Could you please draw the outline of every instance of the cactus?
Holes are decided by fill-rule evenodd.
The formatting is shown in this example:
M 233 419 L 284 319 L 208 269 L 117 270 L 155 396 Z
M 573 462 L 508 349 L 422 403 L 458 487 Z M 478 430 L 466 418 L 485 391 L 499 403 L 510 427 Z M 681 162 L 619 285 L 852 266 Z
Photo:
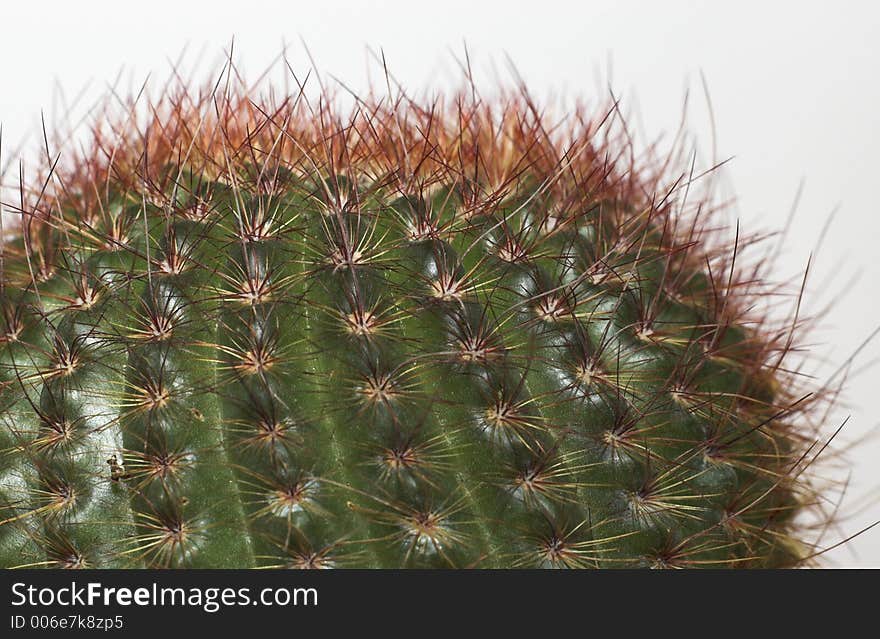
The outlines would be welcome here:
M 487 102 L 468 94 L 434 102 L 363 100 L 351 115 L 323 100 L 317 107 L 294 97 L 279 102 L 234 90 L 225 93 L 168 92 L 153 105 L 149 119 L 104 117 L 85 150 L 66 155 L 34 187 L 22 186 L 20 231 L 2 245 L 0 376 L 0 565 L 63 567 L 784 567 L 801 565 L 812 557 L 798 522 L 814 501 L 805 461 L 815 434 L 810 400 L 801 398 L 802 383 L 781 364 L 794 338 L 752 311 L 767 283 L 736 259 L 748 239 L 718 224 L 709 200 L 687 195 L 698 181 L 691 173 L 671 180 L 668 163 L 634 159 L 624 135 L 608 133 L 615 111 L 575 112 L 554 123 L 520 92 Z

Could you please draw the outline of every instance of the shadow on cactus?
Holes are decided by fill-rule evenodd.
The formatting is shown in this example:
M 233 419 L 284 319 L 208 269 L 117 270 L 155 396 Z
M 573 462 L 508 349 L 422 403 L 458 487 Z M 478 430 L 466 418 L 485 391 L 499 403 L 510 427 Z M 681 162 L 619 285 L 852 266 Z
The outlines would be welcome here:
M 710 195 L 696 195 L 706 174 L 675 173 L 680 155 L 636 157 L 616 104 L 590 112 L 584 107 L 557 119 L 542 113 L 523 89 L 484 101 L 472 89 L 430 102 L 370 95 L 349 112 L 328 99 L 260 98 L 226 74 L 213 92 L 171 88 L 149 105 L 147 118 L 102 112 L 89 145 L 52 164 L 44 179 L 21 187 L 20 227 L 2 247 L 0 381 L 0 565 L 62 567 L 786 567 L 811 564 L 818 552 L 802 515 L 826 522 L 810 468 L 827 443 L 819 437 L 830 390 L 810 387 L 784 363 L 804 323 L 796 314 L 778 325 L 754 309 L 778 291 L 743 250 L 760 239 L 721 225 Z

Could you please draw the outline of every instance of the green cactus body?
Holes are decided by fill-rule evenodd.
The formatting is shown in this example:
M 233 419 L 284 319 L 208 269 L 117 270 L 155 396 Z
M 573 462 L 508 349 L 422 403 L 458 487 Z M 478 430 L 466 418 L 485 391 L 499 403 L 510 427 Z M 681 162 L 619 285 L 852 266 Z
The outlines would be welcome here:
M 534 126 L 523 129 L 529 109 L 511 106 L 496 128 L 483 106 L 444 120 L 411 106 L 412 123 L 395 111 L 351 121 L 359 139 L 313 115 L 301 120 L 237 101 L 227 114 L 193 134 L 199 112 L 181 103 L 143 138 L 123 133 L 113 159 L 79 158 L 46 208 L 25 214 L 21 235 L 3 248 L 4 339 L 0 343 L 0 566 L 138 567 L 489 567 L 790 566 L 805 556 L 791 534 L 804 487 L 786 479 L 802 450 L 778 367 L 771 364 L 775 340 L 738 318 L 744 304 L 728 272 L 715 272 L 694 228 L 682 236 L 671 203 L 657 204 L 650 179 L 609 166 L 605 146 L 583 131 L 570 158 Z

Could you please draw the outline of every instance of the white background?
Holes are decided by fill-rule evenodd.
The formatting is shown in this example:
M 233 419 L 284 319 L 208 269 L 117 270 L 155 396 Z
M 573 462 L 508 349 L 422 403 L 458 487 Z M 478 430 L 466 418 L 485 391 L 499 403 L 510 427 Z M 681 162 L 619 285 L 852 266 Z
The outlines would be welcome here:
M 287 42 L 290 65 L 303 74 L 311 65 L 299 38 L 304 39 L 327 83 L 334 75 L 359 92 L 382 73 L 366 47 L 383 51 L 392 72 L 412 93 L 458 84 L 465 41 L 477 76 L 488 84 L 512 80 L 508 56 L 536 95 L 606 97 L 609 84 L 636 118 L 643 140 L 677 129 L 685 90 L 691 88 L 689 128 L 708 150 L 712 131 L 699 73 L 704 74 L 714 112 L 719 158 L 733 157 L 723 175 L 739 198 L 728 215 L 749 230 L 782 228 L 802 179 L 804 191 L 777 267 L 777 276 L 797 281 L 812 251 L 815 255 L 805 298 L 807 312 L 831 305 L 813 339 L 817 375 L 826 376 L 849 357 L 880 323 L 880 188 L 880 18 L 873 2 L 564 2 L 551 0 L 460 2 L 261 2 L 257 1 L 157 2 L 20 2 L 0 4 L 0 116 L 6 184 L 17 175 L 17 143 L 24 142 L 25 157 L 36 147 L 41 109 L 50 128 L 68 112 L 79 115 L 122 74 L 122 89 L 141 84 L 151 72 L 154 85 L 168 77 L 172 62 L 188 46 L 184 65 L 210 67 L 224 56 L 234 35 L 237 64 L 252 76 L 269 66 Z M 844 538 L 880 518 L 880 437 L 855 446 L 849 457 L 850 486 L 842 511 L 848 515 L 826 540 Z M 845 401 L 828 425 L 829 432 L 847 415 L 852 415 L 842 435 L 848 443 L 879 429 L 880 373 L 870 363 L 880 357 L 880 340 L 875 340 L 857 356 Z M 827 555 L 836 565 L 880 567 L 880 526 Z M 814 252 L 823 227 L 837 208 L 820 252 Z M 82 100 L 66 108 L 60 94 L 70 102 L 82 91 Z

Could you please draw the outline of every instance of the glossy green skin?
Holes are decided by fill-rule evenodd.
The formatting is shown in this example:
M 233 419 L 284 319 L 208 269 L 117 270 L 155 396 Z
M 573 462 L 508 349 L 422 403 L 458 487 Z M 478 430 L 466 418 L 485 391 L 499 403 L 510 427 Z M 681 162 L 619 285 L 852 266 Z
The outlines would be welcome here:
M 357 207 L 332 204 L 354 192 L 343 179 L 314 187 L 290 178 L 269 196 L 247 186 L 189 185 L 181 178 L 162 207 L 119 193 L 107 205 L 127 222 L 125 242 L 103 246 L 100 229 L 55 236 L 65 258 L 35 286 L 4 286 L 3 308 L 17 310 L 25 330 L 0 345 L 0 505 L 0 566 L 131 567 L 575 567 L 792 565 L 798 558 L 786 535 L 798 502 L 775 474 L 789 462 L 785 437 L 772 433 L 772 391 L 760 378 L 745 328 L 714 326 L 707 278 L 698 270 L 679 279 L 680 301 L 665 294 L 667 260 L 644 244 L 619 253 L 610 278 L 584 276 L 612 239 L 601 223 L 603 202 L 562 230 L 542 231 L 528 190 L 489 213 L 461 217 L 462 202 L 455 189 L 439 189 L 428 200 L 365 189 Z M 87 280 L 98 294 L 93 304 L 78 304 L 76 287 Z M 441 295 L 450 276 L 471 284 L 460 294 Z M 206 216 L 185 216 L 197 198 L 209 203 Z M 74 367 L 58 366 L 63 348 L 77 352 Z M 515 260 L 501 248 L 512 237 L 523 249 Z M 585 362 L 594 362 L 602 377 L 577 376 Z M 652 335 L 642 332 L 646 307 L 650 309 Z M 62 422 L 70 425 L 67 437 L 57 437 Z

